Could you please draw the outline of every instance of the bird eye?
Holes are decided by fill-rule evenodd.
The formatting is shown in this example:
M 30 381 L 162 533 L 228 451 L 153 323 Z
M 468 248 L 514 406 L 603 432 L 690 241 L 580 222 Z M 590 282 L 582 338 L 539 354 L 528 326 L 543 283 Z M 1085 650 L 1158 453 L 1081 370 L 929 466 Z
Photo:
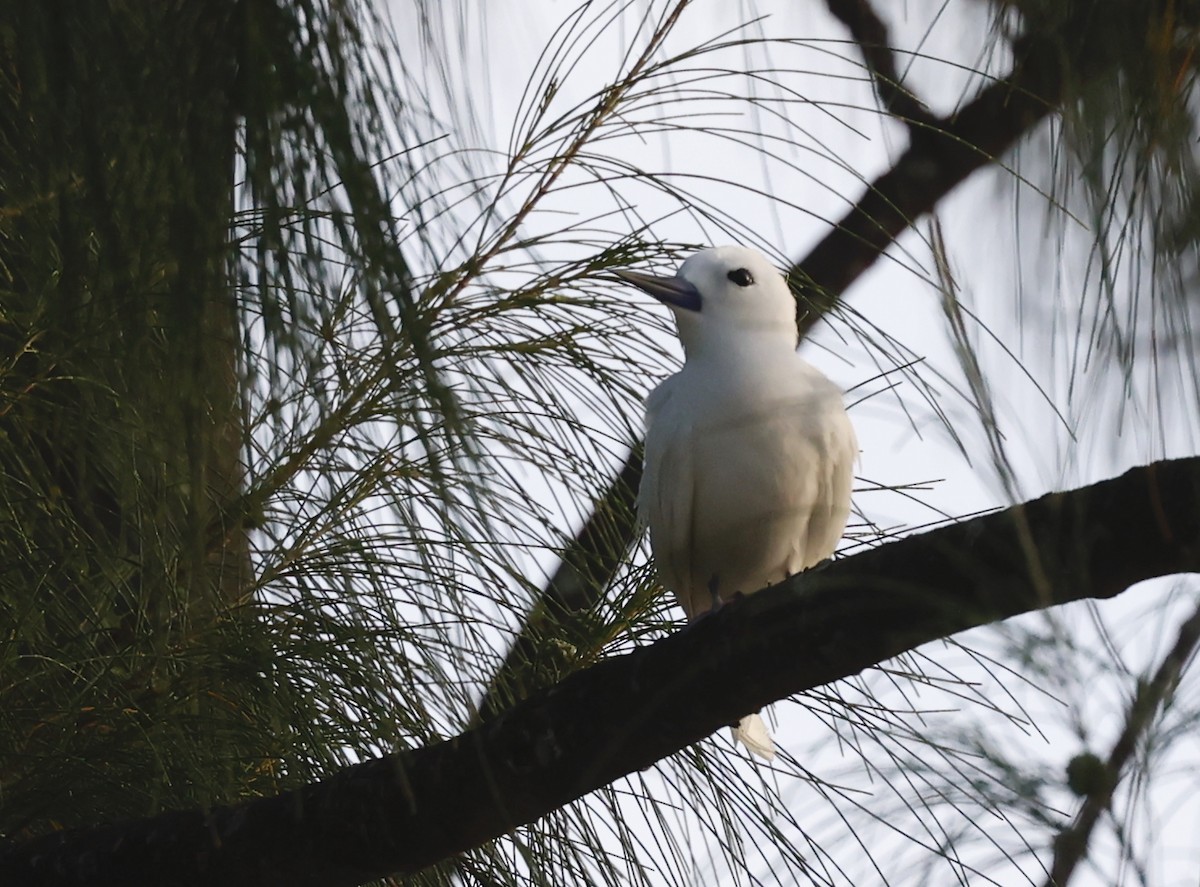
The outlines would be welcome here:
M 741 287 L 748 287 L 754 283 L 754 279 L 748 269 L 744 268 L 739 268 L 728 272 L 727 276 L 729 280 Z

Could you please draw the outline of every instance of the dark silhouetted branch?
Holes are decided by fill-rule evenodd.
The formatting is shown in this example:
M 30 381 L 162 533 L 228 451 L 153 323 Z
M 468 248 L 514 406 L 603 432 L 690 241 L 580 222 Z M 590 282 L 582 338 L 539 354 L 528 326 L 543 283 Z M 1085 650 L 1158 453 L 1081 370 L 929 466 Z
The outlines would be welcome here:
M 555 662 L 546 662 L 543 651 L 547 640 L 556 639 L 574 643 L 570 626 L 573 615 L 591 607 L 617 570 L 628 548 L 636 521 L 635 501 L 642 470 L 640 455 L 633 453 L 627 461 L 605 497 L 598 502 L 544 591 L 536 607 L 527 617 L 521 633 L 511 647 L 488 693 L 481 702 L 477 719 L 482 720 L 497 714 L 540 687 L 553 683 Z
M 930 126 L 911 128 L 912 143 L 891 169 L 876 180 L 843 219 L 788 275 L 794 288 L 809 306 L 809 317 L 801 322 L 802 334 L 834 306 L 846 289 L 880 256 L 902 232 L 975 171 L 995 161 L 1054 110 L 1064 93 L 1058 42 L 1018 44 L 1019 60 L 1009 79 L 995 81 L 959 112 Z
M 869 0 L 826 0 L 827 9 L 848 29 L 859 48 L 872 79 L 879 101 L 887 112 L 908 125 L 940 126 L 942 122 L 936 119 L 922 102 L 902 85 L 896 66 L 887 26 L 875 11 Z
M 451 740 L 356 765 L 298 790 L 232 807 L 173 813 L 140 821 L 44 836 L 0 849 L 0 883 L 8 887 L 100 887 L 170 885 L 181 887 L 349 887 L 390 873 L 414 872 L 498 836 L 653 763 L 772 701 L 846 677 L 934 639 L 1017 614 L 1084 598 L 1108 598 L 1147 578 L 1200 570 L 1200 457 L 1154 464 L 1076 491 L 1054 494 L 1012 508 L 881 546 L 750 596 L 650 646 L 600 662 Z
M 1127 714 L 1125 725 L 1107 759 L 1096 768 L 1085 798 L 1071 825 L 1060 833 L 1055 842 L 1053 863 L 1045 885 L 1049 887 L 1065 887 L 1079 863 L 1086 855 L 1091 835 L 1103 812 L 1108 809 L 1115 791 L 1138 742 L 1149 728 L 1161 707 L 1167 702 L 1177 686 L 1185 665 L 1200 645 L 1200 608 L 1180 628 L 1175 644 L 1165 657 L 1151 680 L 1140 684 Z

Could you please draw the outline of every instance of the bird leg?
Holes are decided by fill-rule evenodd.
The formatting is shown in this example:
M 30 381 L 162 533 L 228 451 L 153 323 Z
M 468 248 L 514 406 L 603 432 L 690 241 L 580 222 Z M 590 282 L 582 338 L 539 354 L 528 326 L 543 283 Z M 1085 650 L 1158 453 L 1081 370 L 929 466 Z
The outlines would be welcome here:
M 707 610 L 702 610 L 688 614 L 688 625 L 694 624 L 704 617 L 716 612 L 723 606 L 718 590 L 719 580 L 718 574 L 713 574 L 707 584 L 711 599 L 711 607 Z
M 723 604 L 720 597 L 718 588 L 719 584 L 719 578 L 718 574 L 713 574 L 709 581 L 708 586 L 712 601 L 711 607 L 709 612 L 714 613 L 718 611 Z

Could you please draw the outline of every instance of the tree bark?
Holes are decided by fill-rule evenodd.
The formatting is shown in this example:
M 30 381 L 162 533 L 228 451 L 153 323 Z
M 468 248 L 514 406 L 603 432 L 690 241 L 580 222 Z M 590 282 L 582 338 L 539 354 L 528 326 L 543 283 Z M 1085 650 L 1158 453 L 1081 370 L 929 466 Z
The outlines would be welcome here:
M 506 833 L 625 775 L 651 765 L 767 703 L 856 673 L 931 640 L 1014 615 L 1085 598 L 1111 598 L 1144 579 L 1200 570 L 1200 457 L 1156 463 L 1077 491 L 1052 494 L 1018 506 L 868 550 L 753 595 L 661 641 L 588 668 L 451 740 L 359 764 L 304 788 L 233 807 L 173 813 L 145 820 L 41 837 L 0 850 L 0 883 L 23 887 L 71 887 L 140 884 L 318 887 L 352 886 L 390 873 L 413 872 Z
M 178 727 L 182 717 L 207 717 L 240 730 L 244 719 L 227 700 L 246 699 L 248 690 L 217 657 L 195 652 L 230 624 L 228 604 L 240 599 L 249 577 L 249 550 L 244 532 L 223 520 L 243 483 L 238 314 L 228 264 L 238 117 L 231 98 L 237 67 L 238 4 L 230 0 L 121 4 L 20 0 L 0 6 L 0 327 L 0 497 L 4 502 L 0 557 L 0 622 L 4 630 L 0 749 L 0 832 L 145 812 L 148 797 L 174 794 L 174 805 L 202 796 L 196 782 L 267 745 L 254 739 L 232 747 Z M 222 546 L 206 546 L 213 523 L 223 529 Z M 230 798 L 245 788 L 244 778 L 228 788 Z

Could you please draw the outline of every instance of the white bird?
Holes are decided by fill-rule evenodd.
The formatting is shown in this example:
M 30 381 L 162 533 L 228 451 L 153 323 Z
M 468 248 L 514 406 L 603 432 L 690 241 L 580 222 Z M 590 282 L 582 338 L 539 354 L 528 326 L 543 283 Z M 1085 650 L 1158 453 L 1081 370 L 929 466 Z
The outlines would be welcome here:
M 653 556 L 661 583 L 674 594 L 690 620 L 737 596 L 754 592 L 817 564 L 833 555 L 848 519 L 857 442 L 839 387 L 798 355 L 795 302 L 781 273 L 756 251 L 737 245 L 702 250 L 687 259 L 672 278 L 618 270 L 618 276 L 666 304 L 672 310 L 686 357 L 683 368 L 660 384 L 647 399 L 644 471 L 638 498 L 639 517 L 649 528 Z M 759 714 L 744 717 L 734 729 L 734 738 L 768 761 L 775 755 L 774 744 Z

